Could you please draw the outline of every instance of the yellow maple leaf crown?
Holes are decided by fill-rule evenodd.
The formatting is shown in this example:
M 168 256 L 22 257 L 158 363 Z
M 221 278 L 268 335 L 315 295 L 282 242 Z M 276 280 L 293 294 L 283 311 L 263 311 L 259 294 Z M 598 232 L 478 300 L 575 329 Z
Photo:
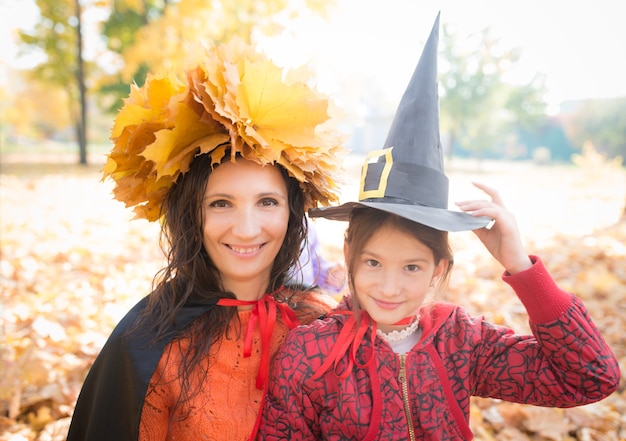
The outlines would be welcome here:
M 338 200 L 340 164 L 347 150 L 343 146 L 343 137 L 329 125 L 329 99 L 308 86 L 301 72 L 285 77 L 283 70 L 237 39 L 225 44 L 210 48 L 204 61 L 186 72 L 183 80 L 167 76 L 148 76 L 142 88 L 134 85 L 115 119 L 111 135 L 114 144 L 103 170 L 103 179 L 110 178 L 115 182 L 113 193 L 115 198 L 134 210 L 136 217 L 154 221 L 160 218 L 163 199 L 180 175 L 187 172 L 195 156 L 209 153 L 213 164 L 219 163 L 228 150 L 233 160 L 237 154 L 260 164 L 280 164 L 299 182 L 304 193 L 306 209 L 321 205 L 328 205 Z

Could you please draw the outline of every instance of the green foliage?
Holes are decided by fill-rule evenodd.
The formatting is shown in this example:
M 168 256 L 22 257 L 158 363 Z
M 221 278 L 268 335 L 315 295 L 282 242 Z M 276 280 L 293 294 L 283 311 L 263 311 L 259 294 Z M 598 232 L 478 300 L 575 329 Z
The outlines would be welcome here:
M 582 146 L 589 141 L 601 152 L 611 157 L 621 156 L 626 159 L 626 97 L 621 98 L 585 100 L 576 104 L 574 109 L 565 119 L 565 125 L 568 134 L 576 145 Z
M 76 91 L 72 86 L 75 82 L 74 74 L 77 62 L 76 55 L 77 36 L 75 26 L 76 21 L 75 12 L 69 0 L 37 0 L 37 5 L 40 9 L 41 19 L 36 25 L 32 32 L 20 32 L 20 38 L 28 50 L 41 50 L 46 56 L 46 61 L 35 67 L 32 72 L 34 78 L 59 86 L 66 86 L 69 95 L 76 96 Z
M 153 21 L 163 16 L 168 1 L 152 0 L 145 0 L 138 5 L 131 0 L 118 0 L 113 3 L 109 17 L 102 25 L 102 35 L 105 39 L 107 47 L 110 51 L 117 54 L 123 60 L 124 53 L 135 44 L 139 31 Z M 150 67 L 145 63 L 139 63 L 129 79 L 118 71 L 103 77 L 98 88 L 98 101 L 105 112 L 111 114 L 115 113 L 122 107 L 124 98 L 128 96 L 130 83 L 135 83 L 141 86 L 145 80 Z
M 136 11 L 132 10 L 114 8 L 111 13 L 107 21 L 103 22 L 102 33 L 106 40 L 108 49 L 120 53 L 134 42 L 135 38 L 135 33 L 143 26 L 147 24 L 147 16 Z
M 98 99 L 99 105 L 105 113 L 114 114 L 118 112 L 123 105 L 123 99 L 129 95 L 130 90 L 130 86 L 129 82 L 124 80 L 120 74 L 116 74 L 116 75 L 108 77 L 104 83 L 99 87 Z M 148 68 L 145 64 L 140 66 L 137 72 L 133 77 L 132 82 L 139 86 L 143 86 L 148 73 Z
M 499 156 L 516 157 L 518 140 L 515 134 L 517 126 L 525 128 L 535 127 L 544 116 L 545 106 L 543 99 L 545 88 L 542 77 L 538 77 L 526 85 L 519 86 L 506 83 L 503 77 L 519 59 L 521 52 L 517 49 L 503 49 L 498 40 L 491 36 L 488 28 L 466 40 L 465 45 L 460 43 L 460 38 L 448 27 L 444 25 L 442 35 L 442 60 L 440 64 L 440 76 L 442 95 L 440 100 L 442 129 L 451 135 L 450 148 L 457 144 L 478 157 L 483 157 L 497 152 Z
M 532 132 L 536 131 L 536 128 L 545 122 L 546 110 L 546 103 L 543 96 L 547 93 L 544 76 L 537 75 L 531 82 L 525 85 L 513 86 L 509 86 L 507 100 L 505 105 L 507 110 L 514 116 L 515 120 L 521 129 Z

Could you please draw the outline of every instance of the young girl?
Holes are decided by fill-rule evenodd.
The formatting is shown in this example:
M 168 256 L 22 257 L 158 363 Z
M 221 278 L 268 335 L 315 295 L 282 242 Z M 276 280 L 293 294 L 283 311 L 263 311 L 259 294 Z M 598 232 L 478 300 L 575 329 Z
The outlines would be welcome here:
M 160 222 L 168 260 L 151 294 L 138 303 L 120 322 L 95 361 L 85 381 L 73 415 L 68 440 L 246 440 L 255 438 L 261 404 L 266 387 L 270 360 L 291 327 L 311 321 L 334 306 L 327 295 L 285 288 L 288 275 L 297 262 L 307 234 L 305 209 L 336 199 L 333 175 L 337 168 L 336 159 L 342 152 L 336 133 L 316 134 L 315 127 L 326 120 L 327 100 L 300 82 L 283 82 L 283 71 L 236 41 L 210 50 L 205 64 L 187 72 L 184 83 L 150 76 L 142 88 L 134 87 L 113 128 L 114 147 L 104 173 L 115 181 L 114 194 L 141 217 Z
M 580 299 L 558 287 L 539 257 L 526 255 L 513 215 L 506 209 L 496 190 L 477 184 L 491 199 L 459 202 L 460 211 L 447 210 L 448 187 L 439 140 L 436 70 L 437 20 L 415 72 L 402 99 L 383 150 L 372 153 L 363 166 L 359 202 L 309 210 L 310 216 L 349 221 L 345 236 L 344 250 L 350 294 L 325 318 L 292 330 L 274 360 L 260 430 L 262 440 L 472 440 L 469 424 L 471 395 L 545 406 L 571 407 L 601 400 L 617 389 L 620 375 L 618 362 L 598 331 Z M 454 262 L 448 242 L 448 231 L 473 230 L 504 270 L 503 280 L 511 286 L 527 310 L 533 335 L 516 335 L 513 330 L 471 316 L 461 307 L 431 300 L 431 294 L 444 289 Z
M 598 401 L 615 391 L 619 383 L 619 365 L 597 330 L 580 300 L 558 288 L 539 258 L 525 254 L 512 216 L 503 206 L 496 192 L 488 187 L 480 186 L 494 201 L 465 201 L 459 204 L 462 209 L 495 218 L 495 227 L 476 231 L 483 243 L 505 269 L 503 280 L 512 287 L 528 311 L 533 335 L 521 335 L 471 316 L 463 308 L 444 303 L 427 303 L 433 291 L 443 289 L 452 269 L 452 258 L 446 233 L 382 210 L 367 207 L 353 208 L 344 247 L 352 295 L 324 319 L 292 331 L 274 361 L 261 429 L 261 440 L 395 440 L 402 439 L 443 440 L 472 439 L 469 423 L 470 396 L 478 396 L 543 406 L 570 407 Z

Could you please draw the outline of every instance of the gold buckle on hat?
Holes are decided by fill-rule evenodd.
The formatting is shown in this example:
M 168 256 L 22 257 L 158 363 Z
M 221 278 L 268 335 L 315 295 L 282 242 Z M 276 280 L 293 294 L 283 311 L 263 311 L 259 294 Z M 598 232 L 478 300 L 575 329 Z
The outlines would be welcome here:
M 377 150 L 371 152 L 367 155 L 365 163 L 362 169 L 359 200 L 364 200 L 368 198 L 379 198 L 384 197 L 386 190 L 389 176 L 393 163 L 392 152 L 393 146 L 385 149 Z M 368 170 L 368 166 L 370 163 L 377 162 L 375 160 L 384 156 L 385 160 L 385 164 L 383 168 L 377 188 L 370 190 L 365 190 L 365 180 Z

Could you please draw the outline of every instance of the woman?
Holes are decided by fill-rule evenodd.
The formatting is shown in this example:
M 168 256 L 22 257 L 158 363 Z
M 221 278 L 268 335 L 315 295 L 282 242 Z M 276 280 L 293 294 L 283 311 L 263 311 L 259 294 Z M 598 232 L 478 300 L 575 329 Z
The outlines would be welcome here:
M 604 399 L 619 387 L 619 365 L 579 298 L 558 288 L 540 258 L 526 254 L 514 219 L 494 189 L 477 184 L 491 199 L 458 202 L 461 211 L 447 210 L 448 181 L 443 172 L 439 137 L 435 58 L 438 19 L 390 129 L 384 150 L 373 152 L 363 166 L 359 202 L 309 210 L 310 216 L 349 221 L 344 246 L 350 294 L 326 318 L 292 330 L 274 360 L 260 428 L 261 440 L 471 440 L 473 436 L 469 424 L 471 396 L 490 397 L 514 402 L 555 407 L 577 406 Z M 464 308 L 434 300 L 434 293 L 443 291 L 453 264 L 447 232 L 473 230 L 504 271 L 503 280 L 511 286 L 528 312 L 532 335 L 521 335 L 468 314 Z
M 206 62 L 187 72 L 184 83 L 164 77 L 149 77 L 143 88 L 134 87 L 116 119 L 112 136 L 115 145 L 105 167 L 105 176 L 115 180 L 114 195 L 143 218 L 160 221 L 168 262 L 156 279 L 153 292 L 137 304 L 117 326 L 88 374 L 73 415 L 68 440 L 199 440 L 254 440 L 270 362 L 290 327 L 313 320 L 332 306 L 327 295 L 284 288 L 290 269 L 297 263 L 307 232 L 305 209 L 336 200 L 334 174 L 342 150 L 335 132 L 319 132 L 318 126 L 327 121 L 327 100 L 300 81 L 284 80 L 282 70 L 237 41 L 208 50 Z

